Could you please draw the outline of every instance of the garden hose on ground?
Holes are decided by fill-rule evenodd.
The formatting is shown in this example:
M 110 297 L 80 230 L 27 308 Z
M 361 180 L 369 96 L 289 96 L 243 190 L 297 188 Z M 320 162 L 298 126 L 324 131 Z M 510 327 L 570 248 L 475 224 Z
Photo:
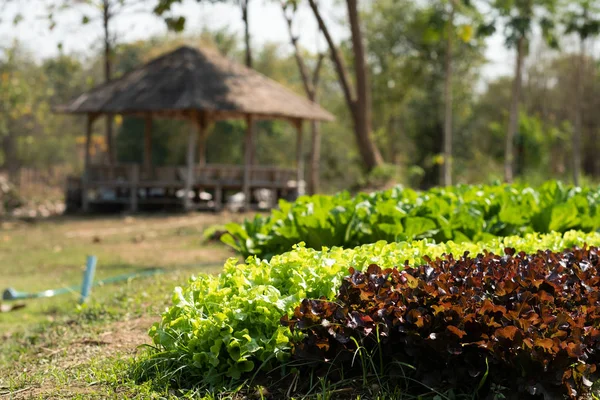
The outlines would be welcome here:
M 98 286 L 124 281 L 135 278 L 146 277 L 152 276 L 165 273 L 172 271 L 184 269 L 189 269 L 203 267 L 213 267 L 216 265 L 212 263 L 197 263 L 178 266 L 172 270 L 168 270 L 160 267 L 154 267 L 142 269 L 135 272 L 120 275 L 107 278 L 93 282 L 89 287 Z M 73 286 L 50 290 L 46 290 L 41 292 L 36 293 L 22 292 L 18 291 L 13 288 L 9 288 L 5 289 L 2 295 L 2 300 L 7 301 L 31 299 L 52 297 L 63 294 L 80 292 L 82 289 L 82 285 L 75 285 Z
M 8 301 L 41 298 L 52 297 L 63 294 L 81 292 L 81 286 L 76 285 L 74 286 L 66 287 L 52 290 L 48 290 L 36 293 L 21 292 L 11 288 L 5 289 L 2 296 L 2 300 Z M 134 278 L 151 276 L 164 273 L 166 271 L 161 268 L 150 268 L 135 272 L 107 278 L 93 282 L 91 286 L 97 286 L 124 281 Z

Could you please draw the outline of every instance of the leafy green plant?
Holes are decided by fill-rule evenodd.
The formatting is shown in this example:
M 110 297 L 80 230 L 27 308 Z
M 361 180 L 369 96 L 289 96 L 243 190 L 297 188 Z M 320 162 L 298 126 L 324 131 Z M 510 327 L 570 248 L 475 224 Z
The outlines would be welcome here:
M 558 250 L 586 243 L 596 245 L 600 244 L 600 233 L 584 234 L 580 232 L 569 232 L 563 235 L 555 233 L 545 235 L 531 234 L 520 237 L 495 238 L 485 243 L 453 243 L 435 244 L 428 240 L 393 243 L 379 242 L 351 249 L 336 248 L 310 249 L 301 244 L 288 253 L 274 256 L 269 260 L 251 257 L 241 264 L 235 259 L 228 259 L 220 276 L 200 275 L 191 279 L 186 287 L 175 289 L 172 306 L 162 315 L 162 319 L 151 328 L 150 333 L 156 347 L 156 358 L 164 361 L 163 365 L 178 371 L 188 378 L 181 381 L 211 383 L 248 376 L 259 370 L 267 371 L 290 357 L 290 330 L 280 325 L 280 317 L 291 313 L 303 298 L 319 298 L 334 299 L 345 275 L 350 267 L 360 270 L 371 264 L 377 264 L 385 268 L 423 263 L 425 256 L 438 257 L 444 254 L 461 254 L 466 251 L 476 254 L 485 249 L 500 253 L 506 246 L 529 252 L 544 249 Z
M 326 368 L 330 376 L 342 368 L 345 376 L 362 376 L 366 385 L 365 371 L 372 369 L 367 360 L 380 359 L 380 374 L 389 373 L 382 368 L 400 361 L 416 367 L 415 379 L 419 381 L 435 376 L 436 384 L 454 388 L 483 388 L 482 376 L 494 383 L 506 385 L 520 398 L 542 394 L 547 398 L 569 397 L 581 398 L 588 394 L 597 376 L 596 366 L 600 360 L 600 273 L 600 260 L 597 247 L 583 247 L 559 252 L 541 251 L 528 255 L 508 248 L 504 257 L 487 252 L 473 257 L 457 253 L 434 258 L 425 257 L 425 264 L 412 267 L 406 264 L 402 270 L 370 265 L 364 273 L 350 268 L 350 276 L 346 277 L 335 300 L 319 299 L 304 299 L 291 318 L 286 315 L 282 318 L 282 324 L 303 335 L 294 345 L 295 358 L 310 362 L 306 368 Z M 361 362 L 355 362 L 358 354 Z
M 226 226 L 228 233 L 221 239 L 245 257 L 255 255 L 265 259 L 289 251 L 295 243 L 304 242 L 307 247 L 318 249 L 335 246 L 352 247 L 384 240 L 389 242 L 414 240 L 428 238 L 441 242 L 485 241 L 493 237 L 516 235 L 533 232 L 548 233 L 553 231 L 562 232 L 575 229 L 590 232 L 600 229 L 600 188 L 572 188 L 558 182 L 548 182 L 536 189 L 520 185 L 481 185 L 471 186 L 463 185 L 447 188 L 437 188 L 424 192 L 418 192 L 400 187 L 370 194 L 362 193 L 353 198 L 345 192 L 331 196 L 318 195 L 301 197 L 294 203 L 281 201 L 279 208 L 266 217 L 258 216 L 241 224 L 230 224 Z

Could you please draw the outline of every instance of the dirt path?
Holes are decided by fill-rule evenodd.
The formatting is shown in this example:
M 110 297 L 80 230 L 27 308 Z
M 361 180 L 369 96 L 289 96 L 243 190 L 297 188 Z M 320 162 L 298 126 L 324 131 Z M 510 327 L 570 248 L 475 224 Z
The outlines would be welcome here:
M 243 219 L 242 214 L 200 214 L 196 215 L 190 215 L 160 218 L 152 217 L 141 218 L 131 217 L 125 217 L 119 223 L 114 226 L 104 228 L 88 227 L 64 233 L 67 238 L 104 237 L 119 234 L 126 234 L 144 232 L 150 229 L 156 231 L 161 231 L 192 226 L 206 226 L 220 223 L 225 220 L 230 221 L 239 220 Z
M 120 321 L 107 325 L 96 335 L 84 335 L 77 338 L 66 345 L 62 343 L 60 348 L 41 347 L 37 349 L 39 358 L 48 359 L 48 364 L 65 372 L 79 368 L 84 368 L 93 360 L 100 360 L 112 358 L 123 358 L 132 356 L 140 351 L 139 346 L 151 343 L 147 330 L 160 318 L 145 316 L 137 319 L 125 321 Z M 16 391 L 10 392 L 0 391 L 0 399 L 65 399 L 74 397 L 95 399 L 106 398 L 106 394 L 99 394 L 95 384 L 89 384 L 79 381 L 72 381 L 67 385 L 58 385 L 52 382 L 28 386 Z

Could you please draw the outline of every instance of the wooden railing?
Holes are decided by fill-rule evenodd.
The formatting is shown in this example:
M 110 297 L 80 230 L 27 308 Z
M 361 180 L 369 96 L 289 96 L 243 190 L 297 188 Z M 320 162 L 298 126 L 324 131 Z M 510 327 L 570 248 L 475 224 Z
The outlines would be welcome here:
M 87 184 L 129 187 L 132 184 L 162 186 L 184 184 L 186 179 L 187 167 L 181 166 L 153 167 L 147 170 L 137 164 L 119 164 L 114 166 L 100 165 L 93 165 L 89 167 L 86 178 Z M 194 185 L 206 185 L 239 186 L 243 184 L 244 174 L 244 167 L 236 165 L 210 164 L 202 167 L 198 166 L 194 169 Z M 288 182 L 296 179 L 296 170 L 270 166 L 252 166 L 250 173 L 250 185 L 254 187 L 262 185 L 266 187 L 286 187 Z
M 233 165 L 221 165 L 215 164 L 196 168 L 194 172 L 195 176 L 195 180 L 197 184 L 206 184 L 239 185 L 243 184 L 244 174 L 244 167 Z M 270 166 L 252 166 L 250 173 L 250 182 L 251 186 L 263 185 L 266 187 L 286 187 L 291 180 L 295 180 L 296 176 L 296 171 L 292 169 L 288 169 Z
M 248 175 L 243 166 L 214 164 L 196 167 L 192 170 L 193 182 L 187 182 L 188 171 L 186 167 L 173 166 L 145 168 L 137 164 L 119 164 L 114 166 L 92 165 L 80 180 L 73 179 L 68 182 L 68 197 L 80 196 L 83 210 L 88 211 L 90 200 L 99 203 L 110 203 L 129 204 L 132 211 L 137 211 L 139 202 L 146 204 L 179 203 L 183 201 L 186 209 L 197 208 L 201 206 L 199 199 L 201 190 L 208 191 L 214 194 L 213 208 L 217 210 L 221 209 L 225 191 L 242 191 L 249 193 L 255 189 L 272 189 L 274 196 L 273 204 L 276 204 L 277 197 L 295 188 L 291 181 L 295 181 L 297 174 L 295 170 L 269 166 L 252 166 Z M 193 196 L 181 196 L 176 193 L 182 189 L 192 191 Z M 99 199 L 96 194 L 102 193 L 102 189 L 108 189 L 109 196 Z M 157 198 L 151 194 L 154 189 L 161 189 Z M 244 182 L 245 177 L 249 178 L 249 182 Z

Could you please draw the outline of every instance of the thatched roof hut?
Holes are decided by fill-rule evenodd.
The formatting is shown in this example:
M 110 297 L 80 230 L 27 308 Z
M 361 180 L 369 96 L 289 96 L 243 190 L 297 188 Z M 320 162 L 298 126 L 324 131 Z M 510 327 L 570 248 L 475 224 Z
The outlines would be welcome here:
M 57 107 L 57 111 L 69 113 L 155 114 L 165 116 L 180 116 L 187 111 L 200 111 L 208 113 L 210 120 L 236 118 L 252 115 L 256 118 L 313 120 L 330 121 L 334 119 L 331 114 L 307 99 L 294 93 L 280 84 L 253 70 L 231 60 L 210 48 L 199 49 L 183 46 L 174 51 L 159 57 L 117 79 L 94 88 L 64 105 Z
M 302 124 L 303 120 L 330 121 L 334 119 L 333 115 L 314 103 L 261 74 L 227 58 L 211 48 L 200 49 L 184 46 L 174 51 L 159 57 L 118 78 L 96 87 L 65 104 L 56 107 L 57 112 L 88 115 L 88 119 L 84 176 L 82 180 L 83 194 L 82 200 L 84 211 L 87 207 L 86 182 L 90 165 L 89 146 L 93 122 L 98 116 L 116 114 L 138 116 L 146 119 L 144 147 L 144 167 L 149 168 L 151 164 L 151 134 L 153 117 L 177 118 L 190 120 L 196 128 L 189 133 L 187 163 L 186 192 L 191 190 L 195 182 L 194 172 L 196 153 L 201 167 L 206 164 L 206 127 L 211 122 L 227 119 L 245 118 L 248 126 L 245 142 L 245 158 L 243 191 L 248 205 L 250 198 L 251 174 L 254 150 L 253 121 L 257 119 L 281 119 L 291 121 L 298 130 L 296 162 L 298 183 L 302 178 L 302 160 L 301 156 Z M 136 208 L 135 195 L 132 195 L 132 209 Z M 186 209 L 191 207 L 185 195 Z M 109 147 L 112 140 L 107 140 Z

